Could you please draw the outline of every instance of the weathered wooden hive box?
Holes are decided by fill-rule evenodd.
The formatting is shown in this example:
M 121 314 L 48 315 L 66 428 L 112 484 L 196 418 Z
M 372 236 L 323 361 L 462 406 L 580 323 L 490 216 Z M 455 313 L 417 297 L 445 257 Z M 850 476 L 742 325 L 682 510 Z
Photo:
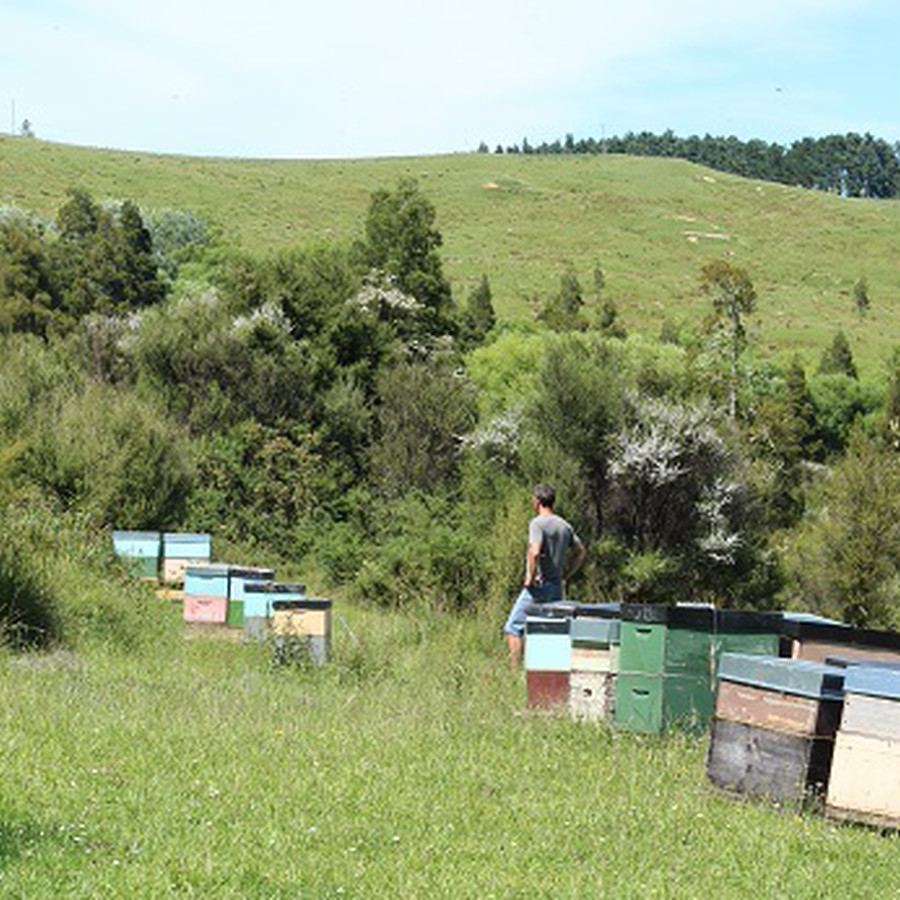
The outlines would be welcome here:
M 208 564 L 211 559 L 211 535 L 204 533 L 162 532 L 162 580 L 167 584 L 181 585 L 184 581 L 187 566 Z
M 900 632 L 857 628 L 844 624 L 802 619 L 791 619 L 786 616 L 782 627 L 783 647 L 780 655 L 798 659 L 813 660 L 823 662 L 829 658 L 840 658 L 848 661 L 865 662 L 887 662 L 900 663 Z
M 826 798 L 826 815 L 892 828 L 900 827 L 900 667 L 861 664 L 847 667 L 844 683 L 844 704 L 841 725 L 836 737 L 830 777 Z
M 570 639 L 571 612 L 566 610 L 553 610 L 544 608 L 526 616 L 525 631 L 524 666 L 526 678 L 527 707 L 549 709 L 566 707 L 569 699 L 571 650 Z
M 139 577 L 156 580 L 159 576 L 162 541 L 161 531 L 138 531 L 116 530 L 113 534 L 113 548 L 115 555 Z
M 709 779 L 717 786 L 729 791 L 794 804 L 799 803 L 811 792 L 823 792 L 828 783 L 836 731 L 839 726 L 843 701 L 844 669 L 821 662 L 723 652 L 719 663 L 718 680 L 706 767 Z
M 251 640 L 258 640 L 264 638 L 271 625 L 273 610 L 273 602 L 277 600 L 301 600 L 305 598 L 305 583 L 263 581 L 261 582 L 249 582 L 244 585 L 243 610 L 243 627 L 244 637 Z
M 672 726 L 695 728 L 707 722 L 712 710 L 712 696 L 710 676 L 715 610 L 710 606 L 633 604 L 625 603 L 621 610 L 619 669 L 615 683 L 614 725 L 630 731 L 657 734 Z
M 619 618 L 611 618 L 585 610 L 576 611 L 570 626 L 570 675 L 568 704 L 570 714 L 576 718 L 595 720 L 607 720 L 611 718 L 614 707 L 616 674 L 618 670 L 619 640 L 621 624 Z
M 272 621 L 271 626 L 276 661 L 285 662 L 308 660 L 318 665 L 325 663 L 329 658 L 330 652 L 332 606 L 331 599 L 306 597 L 301 599 L 280 599 L 272 601 Z

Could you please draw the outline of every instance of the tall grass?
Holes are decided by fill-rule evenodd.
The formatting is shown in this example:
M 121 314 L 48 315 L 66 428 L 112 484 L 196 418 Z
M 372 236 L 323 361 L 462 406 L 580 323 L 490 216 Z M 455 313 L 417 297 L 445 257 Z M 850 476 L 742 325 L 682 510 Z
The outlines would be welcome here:
M 509 897 L 850 897 L 897 896 L 897 838 L 867 829 L 832 823 L 813 812 L 780 810 L 723 796 L 707 785 L 704 773 L 705 739 L 680 736 L 646 738 L 524 710 L 524 680 L 504 664 L 494 622 L 369 612 L 337 602 L 331 662 L 324 668 L 274 668 L 266 646 L 199 638 L 129 655 L 94 648 L 84 653 L 0 657 L 0 896 L 90 898 Z

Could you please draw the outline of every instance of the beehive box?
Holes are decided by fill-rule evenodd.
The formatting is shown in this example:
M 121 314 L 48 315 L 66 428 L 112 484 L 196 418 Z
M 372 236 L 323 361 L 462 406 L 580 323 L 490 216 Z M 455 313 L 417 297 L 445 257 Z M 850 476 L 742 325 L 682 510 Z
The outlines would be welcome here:
M 900 663 L 900 632 L 856 628 L 846 625 L 819 621 L 787 618 L 783 621 L 782 632 L 785 648 L 782 654 L 794 658 L 823 662 L 830 658 L 838 657 L 854 662 L 887 662 Z
M 302 583 L 270 582 L 247 582 L 244 587 L 243 612 L 243 621 L 244 637 L 249 640 L 259 640 L 265 637 L 271 627 L 272 615 L 272 605 L 275 600 L 301 600 L 305 598 L 305 585 Z
M 570 714 L 576 718 L 595 720 L 606 720 L 612 716 L 615 697 L 615 680 L 618 663 L 620 624 L 618 619 L 596 617 L 591 615 L 578 614 L 571 620 L 570 633 L 570 673 L 568 702 Z
M 897 829 L 900 824 L 900 669 L 861 665 L 848 667 L 845 679 L 845 703 L 841 726 L 836 739 L 830 779 L 826 799 L 826 815 Z
M 275 600 L 272 604 L 272 631 L 275 657 L 278 662 L 310 661 L 315 664 L 320 665 L 326 662 L 330 653 L 331 625 L 331 600 L 323 598 L 306 598 L 291 600 Z
M 266 567 L 253 567 L 233 565 L 229 567 L 228 590 L 228 605 L 227 624 L 235 626 L 242 626 L 244 622 L 246 595 L 247 585 L 270 581 L 274 578 L 274 569 Z
M 823 792 L 828 784 L 835 733 L 840 721 L 843 693 L 844 669 L 812 661 L 727 653 L 720 658 L 715 706 L 706 764 L 707 775 L 714 784 L 728 791 L 766 798 L 797 805 L 811 792 Z
M 161 532 L 155 531 L 132 531 L 118 530 L 113 532 L 113 547 L 115 555 L 139 577 L 149 579 L 158 579 L 159 575 L 162 540 Z
M 623 604 L 621 618 L 619 665 L 620 671 L 647 675 L 684 674 L 696 675 L 709 672 L 712 649 L 712 636 L 715 623 L 715 609 L 707 606 L 668 606 L 649 604 Z
M 568 704 L 570 663 L 570 618 L 564 614 L 549 615 L 545 609 L 542 615 L 527 615 L 525 629 L 524 664 L 526 678 L 527 705 L 531 708 L 543 708 L 564 707 Z
M 183 584 L 187 567 L 209 563 L 211 559 L 211 535 L 204 533 L 172 532 L 162 532 L 162 580 L 168 584 Z

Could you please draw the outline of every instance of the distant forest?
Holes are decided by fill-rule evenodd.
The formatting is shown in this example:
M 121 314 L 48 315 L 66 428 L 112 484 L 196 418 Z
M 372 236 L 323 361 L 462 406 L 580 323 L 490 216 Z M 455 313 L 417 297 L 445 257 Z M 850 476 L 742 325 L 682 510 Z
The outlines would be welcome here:
M 847 197 L 894 198 L 900 194 L 900 143 L 891 144 L 868 133 L 861 135 L 854 133 L 796 140 L 788 147 L 758 139 L 742 141 L 736 137 L 691 136 L 683 139 L 667 129 L 662 135 L 628 132 L 621 137 L 575 139 L 572 134 L 551 143 L 531 144 L 526 137 L 520 145 L 496 146 L 495 153 L 556 154 L 597 154 L 610 153 L 683 159 L 721 171 L 746 177 L 825 191 Z M 490 152 L 487 144 L 481 143 L 479 152 Z

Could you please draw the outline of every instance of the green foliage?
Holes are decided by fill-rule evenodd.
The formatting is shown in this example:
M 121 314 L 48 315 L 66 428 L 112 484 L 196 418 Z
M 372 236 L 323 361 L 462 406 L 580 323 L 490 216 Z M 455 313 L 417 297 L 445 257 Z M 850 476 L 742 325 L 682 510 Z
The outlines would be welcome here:
M 70 317 L 70 324 L 89 312 L 123 312 L 155 304 L 165 296 L 165 287 L 159 277 L 157 262 L 154 257 L 151 236 L 136 205 L 128 199 L 116 208 L 101 207 L 83 189 L 72 189 L 57 215 L 58 240 L 51 247 L 54 277 L 64 311 Z
M 537 314 L 538 320 L 544 322 L 553 332 L 582 331 L 587 328 L 587 322 L 582 311 L 585 303 L 581 286 L 574 268 L 570 266 L 561 278 L 559 291 L 544 302 Z
M 818 369 L 819 374 L 842 374 L 854 379 L 858 377 L 857 369 L 853 361 L 851 349 L 846 336 L 842 331 L 838 331 L 835 335 L 829 348 L 822 354 Z
M 803 603 L 854 625 L 876 628 L 900 627 L 900 458 L 857 430 L 844 456 L 821 483 L 810 502 L 812 514 L 798 531 L 788 558 L 791 592 Z
M 175 637 L 177 624 L 151 589 L 121 570 L 113 555 L 110 532 L 100 531 L 84 516 L 67 513 L 33 490 L 21 492 L 4 506 L 0 524 L 0 642 L 22 647 L 62 647 L 79 650 L 98 645 L 130 651 L 149 648 L 157 652 Z
M 55 319 L 57 302 L 51 277 L 49 256 L 40 224 L 17 210 L 0 217 L 0 332 L 26 332 L 45 336 Z
M 816 411 L 817 439 L 827 454 L 842 453 L 847 444 L 853 427 L 868 418 L 881 406 L 882 398 L 879 390 L 868 384 L 861 384 L 858 380 L 845 375 L 817 375 L 809 379 L 809 388 Z
M 426 362 L 404 362 L 383 371 L 378 380 L 379 405 L 376 416 L 376 437 L 370 450 L 370 466 L 380 493 L 387 498 L 401 497 L 409 491 L 436 492 L 452 491 L 458 485 L 461 439 L 475 424 L 475 398 L 470 384 L 452 364 L 433 359 Z
M 334 489 L 328 465 L 317 450 L 314 438 L 302 425 L 271 427 L 248 419 L 225 432 L 205 435 L 195 442 L 196 462 L 196 483 L 189 499 L 185 519 L 194 529 L 213 533 L 232 543 L 256 548 L 259 553 L 269 549 L 283 559 L 300 559 L 313 542 L 317 511 L 333 495 Z
M 756 304 L 756 292 L 748 273 L 743 269 L 721 259 L 705 264 L 701 271 L 700 288 L 702 293 L 710 298 L 719 325 L 725 329 L 727 344 L 727 355 L 730 371 L 728 406 L 732 420 L 737 416 L 738 359 L 746 343 L 745 317 L 754 311 Z
M 483 537 L 468 526 L 464 507 L 457 507 L 439 494 L 410 491 L 401 499 L 381 508 L 383 515 L 376 527 L 371 547 L 360 565 L 352 586 L 352 595 L 364 602 L 414 611 L 420 609 L 452 611 L 472 610 L 480 606 L 486 587 L 487 562 Z
M 290 338 L 289 325 L 277 306 L 263 306 L 246 315 L 233 315 L 213 291 L 193 292 L 145 313 L 133 347 L 139 377 L 159 396 L 167 411 L 195 433 L 224 429 L 252 417 L 267 425 L 293 418 L 307 420 L 315 409 L 317 390 L 324 386 L 327 371 L 309 347 Z
M 432 319 L 433 330 L 439 331 L 449 323 L 446 314 L 450 311 L 452 300 L 450 285 L 444 275 L 439 250 L 443 240 L 441 234 L 435 227 L 436 213 L 434 206 L 420 191 L 417 182 L 410 178 L 401 178 L 394 191 L 379 189 L 372 194 L 366 218 L 364 254 L 369 267 L 383 271 L 396 280 L 399 289 L 415 298 L 436 314 Z
M 56 406 L 43 410 L 37 423 L 33 449 L 26 464 L 35 481 L 56 496 L 65 507 L 83 512 L 97 525 L 123 529 L 159 528 L 179 522 L 192 475 L 184 439 L 178 428 L 164 418 L 159 409 L 136 395 L 104 384 L 88 383 L 84 390 L 60 399 Z

